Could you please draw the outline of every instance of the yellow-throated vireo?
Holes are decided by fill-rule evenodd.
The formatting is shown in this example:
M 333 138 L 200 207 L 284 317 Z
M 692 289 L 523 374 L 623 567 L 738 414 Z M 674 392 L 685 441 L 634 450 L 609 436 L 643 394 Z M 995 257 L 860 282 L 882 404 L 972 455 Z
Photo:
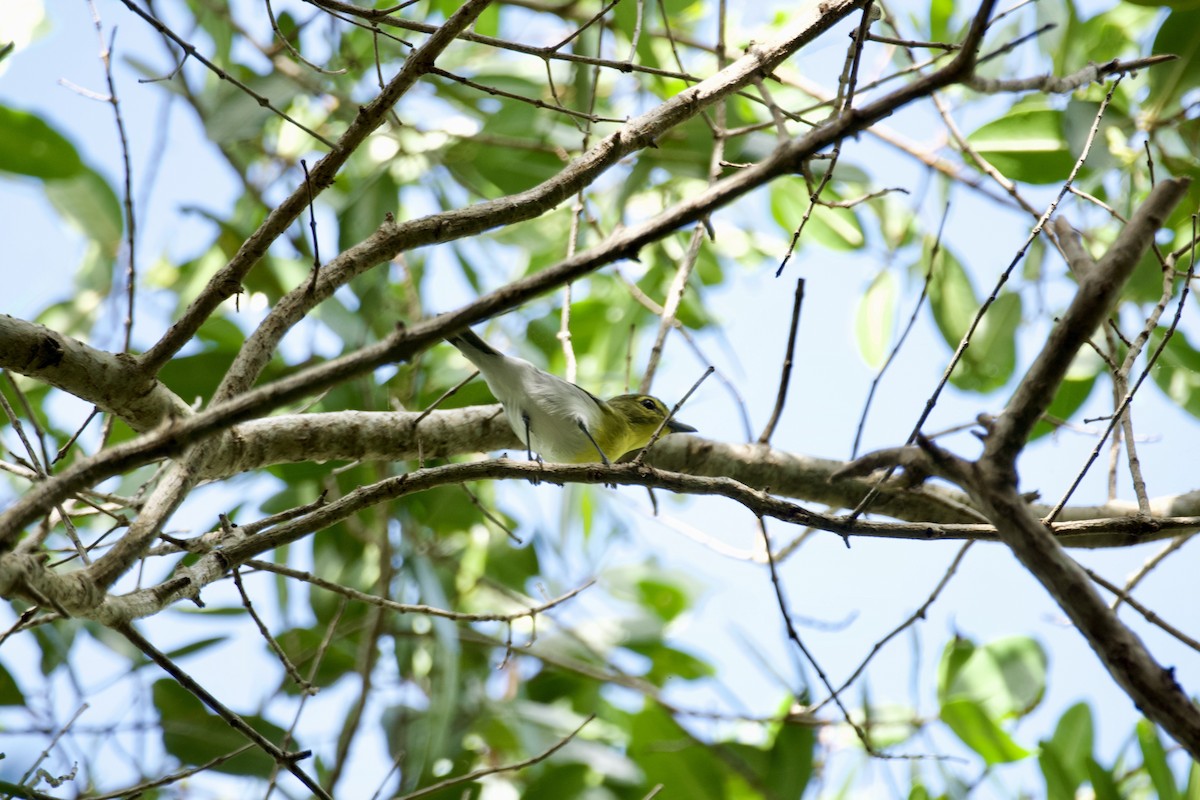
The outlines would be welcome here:
M 576 385 L 549 373 L 524 360 L 502 354 L 469 329 L 447 339 L 479 370 L 488 386 L 503 406 L 512 429 L 526 446 L 530 459 L 534 450 L 549 461 L 559 463 L 589 463 L 597 461 L 607 464 L 623 455 L 646 446 L 665 419 L 663 433 L 694 432 L 695 428 L 669 418 L 670 411 L 661 400 L 648 395 L 624 394 L 605 401 Z

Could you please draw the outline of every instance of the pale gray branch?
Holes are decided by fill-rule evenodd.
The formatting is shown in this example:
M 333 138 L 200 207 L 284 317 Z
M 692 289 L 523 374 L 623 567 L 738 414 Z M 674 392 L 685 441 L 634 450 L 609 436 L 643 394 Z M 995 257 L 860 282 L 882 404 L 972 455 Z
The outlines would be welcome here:
M 115 415 L 139 433 L 149 430 L 167 419 L 189 415 L 191 411 L 186 402 L 155 379 L 146 380 L 133 357 L 99 350 L 38 324 L 0 314 L 0 368 L 43 381 Z

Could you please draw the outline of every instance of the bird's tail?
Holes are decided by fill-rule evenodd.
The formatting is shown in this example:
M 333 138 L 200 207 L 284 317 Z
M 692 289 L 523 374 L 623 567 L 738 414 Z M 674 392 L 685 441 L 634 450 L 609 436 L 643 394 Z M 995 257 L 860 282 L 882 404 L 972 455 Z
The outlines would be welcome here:
M 470 329 L 468 328 L 457 334 L 447 337 L 447 341 L 464 353 L 469 359 L 473 352 L 484 356 L 492 357 L 500 355 L 499 351 L 488 344 Z

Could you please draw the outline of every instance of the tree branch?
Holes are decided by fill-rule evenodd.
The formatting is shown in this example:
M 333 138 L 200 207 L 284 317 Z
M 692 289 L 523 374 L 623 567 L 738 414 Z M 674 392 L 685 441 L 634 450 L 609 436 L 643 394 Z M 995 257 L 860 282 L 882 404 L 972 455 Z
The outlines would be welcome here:
M 166 419 L 187 416 L 193 413 L 185 402 L 155 379 L 145 377 L 132 357 L 99 350 L 38 324 L 0 314 L 0 367 L 43 381 L 115 415 L 139 433 L 149 430 Z
M 1152 190 L 1091 273 L 1079 276 L 1079 288 L 1074 299 L 1060 320 L 987 437 L 982 461 L 991 468 L 1010 472 L 1009 481 L 1015 485 L 1014 464 L 1017 456 L 1024 447 L 1030 432 L 1049 406 L 1075 355 L 1110 312 L 1116 299 L 1142 256 L 1150 247 L 1158 230 L 1170 212 L 1184 197 L 1190 181 L 1185 178 L 1162 181 Z
M 242 280 L 260 260 L 270 246 L 307 207 L 313 194 L 331 186 L 337 173 L 357 147 L 380 125 L 389 111 L 429 68 L 440 53 L 490 4 L 491 0 L 466 0 L 445 23 L 432 33 L 423 45 L 410 54 L 397 74 L 373 101 L 359 108 L 357 116 L 329 153 L 314 165 L 308 181 L 303 182 L 281 203 L 271 211 L 261 225 L 241 246 L 230 262 L 213 276 L 200 294 L 157 343 L 139 358 L 139 365 L 145 375 L 154 375 L 193 337 L 200 326 L 222 302 L 240 290 Z
M 972 465 L 961 465 L 960 484 L 967 488 L 1024 567 L 1039 580 L 1084 636 L 1114 678 L 1142 712 L 1172 735 L 1194 758 L 1200 758 L 1200 711 L 1175 680 L 1173 670 L 1160 667 L 1140 640 L 1101 599 L 1083 569 L 1061 549 L 1050 530 L 1018 494 L 1015 460 L 1027 441 L 1030 430 L 1049 405 L 1077 351 L 1109 313 L 1117 297 L 1171 210 L 1186 194 L 1188 179 L 1162 181 L 1154 188 L 1101 260 L 1086 274 L 1080 275 L 1078 292 L 1014 394 L 1005 411 L 990 426 L 981 460 Z

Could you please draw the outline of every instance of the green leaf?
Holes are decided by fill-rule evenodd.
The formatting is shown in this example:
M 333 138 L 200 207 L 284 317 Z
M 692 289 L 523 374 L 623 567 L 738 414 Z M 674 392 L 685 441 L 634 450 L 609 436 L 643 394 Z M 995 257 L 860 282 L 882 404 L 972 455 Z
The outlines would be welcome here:
M 1162 391 L 1175 403 L 1192 415 L 1200 417 L 1200 352 L 1193 348 L 1183 333 L 1177 329 L 1167 343 L 1151 372 L 1151 376 Z M 1167 329 L 1160 327 L 1151 333 L 1150 342 L 1151 352 L 1158 349 Z
M 854 329 L 859 352 L 865 363 L 873 369 L 879 369 L 886 360 L 891 344 L 896 306 L 899 290 L 899 282 L 893 270 L 885 270 L 877 275 L 861 297 L 856 309 Z
M 919 715 L 911 706 L 891 703 L 868 703 L 864 698 L 864 705 L 852 713 L 852 719 L 870 732 L 870 741 L 873 747 L 882 750 L 894 747 L 911 739 L 921 729 L 917 721 Z
M 641 607 L 650 611 L 664 621 L 670 621 L 675 618 L 690 606 L 690 599 L 686 592 L 679 585 L 663 580 L 648 577 L 638 581 L 636 587 L 639 603 Z
M 81 159 L 73 144 L 40 117 L 28 112 L 0 106 L 0 170 L 47 180 L 72 178 L 84 168 Z
M 185 764 L 197 765 L 238 750 L 251 741 L 246 736 L 232 728 L 226 721 L 207 710 L 199 699 L 171 679 L 162 679 L 154 683 L 152 690 L 153 701 L 162 721 L 163 744 L 166 751 Z M 253 748 L 212 768 L 219 772 L 234 775 L 269 778 L 274 761 L 257 747 Z M 282 743 L 285 733 L 283 729 L 256 715 L 241 715 L 241 719 L 266 738 L 277 744 Z
M 104 256 L 111 262 L 118 250 L 123 232 L 123 214 L 117 194 L 100 174 L 89 168 L 84 167 L 71 177 L 59 180 L 46 181 L 45 188 L 47 197 L 63 219 L 81 232 L 100 247 Z
M 641 677 L 657 686 L 663 686 L 670 679 L 688 681 L 709 678 L 716 674 L 716 670 L 711 664 L 684 651 L 664 645 L 659 641 L 645 643 L 629 644 L 628 649 L 651 659 L 651 668 Z
M 810 236 L 817 242 L 833 250 L 846 251 L 860 249 L 865 243 L 865 235 L 861 224 L 853 209 L 818 205 L 814 209 L 802 236 Z
M 1093 751 L 1094 729 L 1090 706 L 1081 702 L 1070 707 L 1061 717 L 1051 739 L 1042 742 L 1039 760 L 1046 783 L 1048 800 L 1074 800 L 1078 788 L 1089 777 L 1089 765 Z
M 965 648 L 957 646 L 944 652 L 942 673 L 945 681 L 939 683 L 939 700 L 944 705 L 958 699 L 966 699 L 979 704 L 989 716 L 998 720 L 1026 715 L 1037 705 L 1044 693 L 1047 661 L 1045 652 L 1035 640 L 1022 636 L 1000 638 L 974 649 L 964 659 Z
M 1108 770 L 1102 767 L 1093 759 L 1087 759 L 1088 775 L 1096 800 L 1123 800 L 1127 796 L 1118 789 L 1117 778 L 1112 770 Z
M 929 11 L 929 33 L 932 41 L 949 41 L 951 34 L 949 24 L 954 8 L 953 0 L 930 0 Z
M 167 652 L 166 654 L 171 660 L 175 661 L 207 649 L 213 646 L 221 644 L 228 640 L 229 636 L 214 636 L 189 643 Z
M 813 728 L 807 725 L 783 723 L 780 727 L 770 748 L 767 772 L 763 782 L 772 792 L 771 796 L 784 800 L 788 798 L 801 798 L 812 776 L 816 736 Z
M 817 205 L 813 209 L 801 235 L 801 241 L 814 241 L 834 250 L 844 251 L 861 248 L 865 242 L 865 236 L 860 222 L 852 209 Z M 793 233 L 809 211 L 810 199 L 809 189 L 801 178 L 787 177 L 774 182 L 770 189 L 772 214 L 777 223 L 785 230 Z M 842 199 L 829 186 L 822 192 L 822 198 L 828 200 Z
M 1043 747 L 1038 754 L 1038 760 L 1046 786 L 1046 800 L 1075 800 L 1076 792 L 1079 784 L 1063 763 L 1061 756 L 1043 743 Z
M 1166 753 L 1158 736 L 1157 730 L 1153 723 L 1145 719 L 1140 719 L 1136 726 L 1137 737 L 1143 757 L 1143 766 L 1149 775 L 1159 800 L 1179 800 L 1179 792 L 1173 774 L 1167 761 Z
M 1016 365 L 1016 333 L 1022 319 L 1022 304 L 1019 294 L 1006 292 L 999 295 L 987 311 L 976 330 L 970 346 L 964 354 L 961 370 L 952 375 L 952 382 L 961 388 L 982 393 L 993 391 L 1004 386 L 1012 376 Z
M 532 777 L 520 793 L 522 800 L 558 800 L 562 798 L 585 797 L 591 787 L 591 770 L 585 764 L 554 765 L 554 769 L 547 769 Z
M 952 688 L 955 684 L 959 673 L 977 649 L 972 641 L 956 635 L 944 648 L 938 669 L 937 697 L 939 703 L 947 702 L 950 698 Z
M 1059 386 L 1051 403 L 1044 415 L 1065 423 L 1083 406 L 1096 384 L 1097 372 L 1087 376 L 1073 377 L 1069 374 Z M 1031 441 L 1058 429 L 1058 425 L 1043 418 L 1036 423 L 1030 435 Z M 1089 351 L 1081 350 L 1079 355 L 1086 355 Z
M 1159 119 L 1178 110 L 1181 98 L 1200 83 L 1200 37 L 1195 35 L 1200 26 L 1200 9 L 1175 10 L 1162 22 L 1152 48 L 1153 55 L 1168 54 L 1179 56 L 1176 60 L 1160 65 L 1149 71 L 1150 92 L 1143 108 L 1148 118 L 1146 122 L 1152 125 Z
M 964 353 L 951 377 L 952 382 L 961 389 L 983 393 L 994 391 L 1004 386 L 1012 376 L 1016 363 L 1016 332 L 1021 320 L 1022 308 L 1019 294 L 1005 292 L 998 296 L 976 328 L 970 345 Z M 968 274 L 954 254 L 942 246 L 935 258 L 932 252 L 932 239 L 927 239 L 920 263 L 920 274 L 929 274 L 929 303 L 939 330 L 950 349 L 955 350 L 969 329 L 980 305 Z M 928 265 L 934 257 L 932 269 Z
M 191 403 L 198 397 L 207 398 L 216 387 L 228 366 L 244 342 L 247 334 L 235 323 L 227 317 L 211 316 L 202 324 L 193 340 L 193 344 L 199 344 L 199 351 L 193 354 L 175 358 L 164 367 L 159 377 L 174 391 Z M 264 368 L 261 379 L 267 381 L 282 375 L 288 368 L 279 358 L 271 360 Z M 316 465 L 310 465 L 319 471 L 324 469 Z
M 322 646 L 326 632 L 323 628 L 293 628 L 275 636 L 276 641 L 291 662 L 306 677 L 312 674 L 313 659 L 320 655 L 321 659 L 312 678 L 313 684 L 321 687 L 330 686 L 345 675 L 353 672 L 357 666 L 356 651 L 357 639 L 344 634 L 334 636 L 328 645 Z M 299 694 L 301 689 L 294 681 L 285 678 L 282 683 L 283 690 L 290 694 Z
M 644 709 L 633 718 L 630 728 L 631 737 L 627 752 L 644 772 L 646 785 L 663 784 L 665 795 L 692 800 L 718 800 L 722 799 L 723 769 L 707 748 L 696 746 L 695 740 L 682 729 L 675 720 L 655 704 L 647 703 Z
M 958 259 L 943 245 L 934 255 L 932 238 L 927 237 L 920 262 L 920 273 L 929 275 L 929 302 L 937 326 L 948 346 L 954 350 L 969 328 L 979 306 L 979 302 L 969 277 Z M 930 270 L 931 258 L 933 262 Z
M 1200 762 L 1192 761 L 1188 773 L 1188 779 L 1184 795 L 1185 800 L 1200 800 Z
M 1200 0 L 1126 0 L 1124 1 L 1132 4 L 1156 9 L 1162 7 L 1178 10 L 1186 10 L 1200 8 Z
M 0 663 L 0 706 L 25 706 L 25 700 L 24 696 L 15 680 L 7 669 Z
M 83 629 L 82 621 L 72 619 L 58 622 L 52 625 L 37 626 L 31 630 L 37 642 L 40 658 L 39 666 L 43 675 L 48 676 L 68 661 L 79 631 Z
M 260 105 L 258 100 L 227 81 L 221 80 L 210 83 L 202 97 L 203 104 L 210 110 L 204 125 L 205 132 L 212 141 L 227 148 L 243 142 L 255 143 L 263 139 L 265 129 L 272 125 L 291 125 L 291 122 L 283 122 L 270 110 Z M 242 67 L 229 70 L 236 77 L 256 92 L 267 98 L 275 109 L 285 109 L 291 104 L 299 88 L 291 77 L 273 70 L 261 75 Z M 206 18 L 216 15 L 201 15 Z
M 1067 178 L 1076 160 L 1067 143 L 1062 112 L 1054 109 L 1020 107 L 1009 111 L 1006 115 L 984 125 L 968 136 L 968 141 L 975 150 L 1009 179 L 1036 184 L 1059 183 Z
M 969 699 L 962 698 L 941 705 L 940 717 L 965 744 L 977 753 L 990 765 L 1014 762 L 1028 757 L 1031 753 L 1017 744 L 1010 737 L 985 710 L 981 704 Z

